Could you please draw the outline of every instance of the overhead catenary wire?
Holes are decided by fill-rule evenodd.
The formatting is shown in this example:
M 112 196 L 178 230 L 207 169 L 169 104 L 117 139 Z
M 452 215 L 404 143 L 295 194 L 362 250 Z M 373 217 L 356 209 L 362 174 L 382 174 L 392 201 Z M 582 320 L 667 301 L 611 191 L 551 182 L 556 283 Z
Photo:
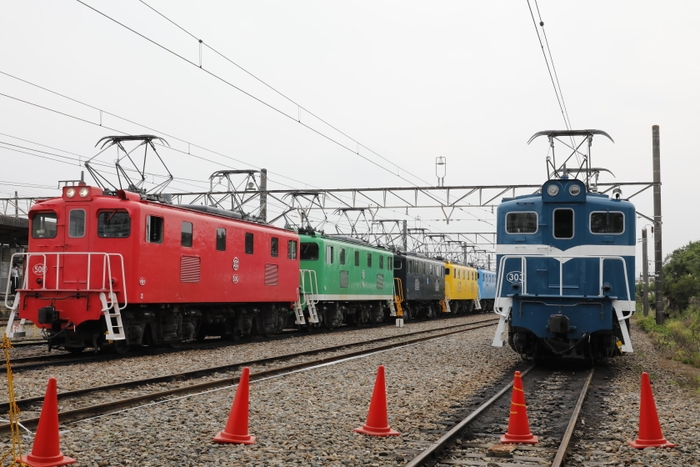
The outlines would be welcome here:
M 410 183 L 414 186 L 418 186 L 413 182 L 361 154 L 359 150 L 360 146 L 393 165 L 399 171 L 403 171 L 427 185 L 430 183 L 410 173 L 348 135 L 285 95 L 207 44 L 195 35 L 149 5 L 145 1 L 140 0 L 143 4 L 170 23 L 198 42 L 200 46 L 206 47 L 256 80 L 323 123 L 352 141 L 356 144 L 356 148 L 352 148 L 340 142 L 292 116 L 251 94 L 216 74 L 204 68 L 201 63 L 197 64 L 163 45 L 142 34 L 117 20 L 87 4 L 80 0 L 76 1 L 133 33 L 191 65 L 196 66 L 206 73 L 230 86 L 264 105 L 297 122 L 303 126 L 373 164 L 399 178 Z M 462 212 L 479 220 L 477 216 L 460 208 Z
M 246 91 L 223 77 L 188 59 L 173 50 L 128 26 L 103 12 L 80 0 L 75 0 L 79 3 L 156 46 L 189 64 L 201 70 L 216 79 L 242 93 L 274 111 L 298 123 L 313 132 L 333 143 L 353 153 L 377 167 L 413 185 L 419 186 L 399 173 L 401 171 L 424 183 L 430 184 L 417 176 L 405 170 L 397 164 L 392 163 L 398 172 L 396 172 L 360 153 L 359 148 L 361 146 L 386 161 L 390 161 L 371 150 L 365 145 L 334 127 L 308 110 L 304 110 L 330 127 L 355 143 L 355 148 L 349 146 L 317 129 L 260 98 Z M 255 76 L 255 78 L 300 108 L 301 106 Z M 202 40 L 187 32 L 192 37 L 196 39 L 200 44 L 205 44 Z M 207 46 L 211 50 L 224 57 L 213 49 Z M 181 30 L 185 31 L 183 27 L 178 26 Z M 226 58 L 232 63 L 234 62 Z
M 27 105 L 33 106 L 43 110 L 55 113 L 64 117 L 75 119 L 81 122 L 96 126 L 120 133 L 125 134 L 123 131 L 106 125 L 102 122 L 95 122 L 79 117 L 45 106 L 12 96 L 6 94 L 0 93 L 0 95 L 17 101 Z M 93 106 L 56 92 L 26 80 L 21 79 L 7 73 L 0 71 L 0 73 L 12 78 L 18 79 L 27 84 L 38 87 L 43 90 L 65 98 L 71 101 L 113 116 L 119 119 L 142 127 L 181 141 L 182 139 L 163 133 L 134 121 L 105 111 Z M 187 156 L 196 158 L 210 162 L 215 162 L 192 153 L 170 148 L 170 149 Z M 191 145 L 193 146 L 213 153 L 231 159 L 230 157 L 202 147 L 197 145 Z M 338 226 L 338 224 L 332 222 L 327 219 L 314 219 L 318 222 L 326 222 L 331 225 Z M 45 154 L 41 158 L 52 160 L 51 154 Z M 71 161 L 62 160 L 62 162 L 71 164 L 76 162 L 76 158 Z M 106 163 L 100 161 L 100 165 L 105 167 L 110 166 Z M 37 155 L 30 152 L 23 152 L 29 155 Z M 289 188 L 294 188 L 288 185 L 280 184 Z M 434 229 L 434 225 L 428 224 L 432 228 Z M 32 148 L 28 151 L 34 151 Z M 65 159 L 66 156 L 60 156 Z M 470 213 L 466 213 L 468 214 L 476 217 Z M 66 151 L 59 150 L 65 153 Z M 14 137 L 9 135 L 7 136 Z
M 94 121 L 90 121 L 89 119 L 80 118 L 73 115 L 69 115 L 68 113 L 58 111 L 54 109 L 48 108 L 50 107 L 41 106 L 19 99 L 22 102 L 27 103 L 31 105 L 36 105 L 36 106 L 46 110 L 50 110 L 50 111 L 59 113 L 59 114 L 67 117 L 74 118 L 83 122 L 89 123 L 95 125 Z M 83 106 L 84 105 L 88 106 L 100 112 L 101 116 L 103 114 L 109 114 L 115 117 L 131 123 L 145 127 L 145 126 L 119 116 L 110 113 L 84 103 L 80 102 Z M 185 152 L 186 151 L 179 151 L 175 149 L 175 151 L 179 152 L 183 154 L 187 154 L 189 156 L 193 157 L 210 162 L 214 162 L 209 159 L 199 156 L 198 155 L 189 153 L 189 151 Z M 102 128 L 112 129 L 121 133 L 123 133 L 123 132 L 112 127 L 103 125 L 98 125 Z M 223 154 L 215 153 L 225 157 L 233 160 L 237 160 Z M 57 93 L 54 94 L 60 95 L 65 98 L 70 99 L 70 98 L 67 97 Z M 247 163 L 240 161 L 237 162 L 248 165 Z M 7 97 L 15 99 L 14 97 L 5 95 Z M 76 102 L 79 102 L 74 99 L 71 99 L 72 100 Z M 208 151 L 210 151 L 209 150 L 205 148 L 201 148 Z M 165 134 L 167 135 L 166 136 L 172 137 L 173 136 Z M 467 213 L 468 215 L 472 215 L 471 213 Z M 45 90 L 47 89 L 45 88 L 41 88 Z M 426 182 L 426 184 L 428 184 L 429 185 L 430 184 Z M 219 52 L 213 51 L 217 53 Z M 181 140 L 179 141 L 183 141 L 185 140 Z M 364 145 L 363 148 L 365 148 Z M 80 157 L 79 155 L 78 158 Z
M 534 26 L 547 68 L 549 75 L 564 122 L 567 129 L 571 130 L 571 125 L 562 90 L 561 88 L 554 61 L 544 27 L 544 21 L 542 20 L 537 0 L 534 0 L 537 11 L 539 22 L 535 19 L 535 17 L 530 0 L 527 1 L 528 6 L 532 20 Z M 539 34 L 538 23 L 542 30 L 542 35 Z

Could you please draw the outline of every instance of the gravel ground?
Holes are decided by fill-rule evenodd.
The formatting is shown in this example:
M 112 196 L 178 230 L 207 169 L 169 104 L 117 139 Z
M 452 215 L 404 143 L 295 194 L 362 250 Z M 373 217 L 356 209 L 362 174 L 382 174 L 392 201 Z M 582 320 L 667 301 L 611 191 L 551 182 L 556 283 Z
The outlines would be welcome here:
M 257 437 L 254 445 L 215 444 L 211 438 L 225 428 L 236 387 L 175 399 L 61 427 L 61 450 L 77 460 L 79 466 L 197 466 L 201 465 L 292 466 L 402 466 L 441 435 L 444 417 L 482 389 L 513 370 L 519 359 L 509 348 L 491 348 L 494 328 L 487 328 L 266 380 L 250 384 L 249 433 Z M 700 420 L 699 397 L 686 384 L 692 378 L 658 357 L 643 333 L 633 330 L 635 353 L 612 361 L 621 373 L 601 410 L 602 419 L 592 437 L 583 425 L 577 432 L 582 440 L 572 455 L 573 465 L 700 465 L 696 459 L 699 450 Z M 279 342 L 255 343 L 208 351 L 138 358 L 107 364 L 54 368 L 60 388 L 66 390 L 119 380 L 208 366 L 213 359 L 235 362 L 265 356 L 286 354 L 298 348 L 321 348 L 341 342 L 359 340 L 359 335 L 354 332 L 305 337 Z M 641 370 L 650 373 L 664 436 L 678 445 L 675 449 L 648 449 L 640 451 L 627 446 L 627 441 L 637 438 Z M 402 434 L 396 437 L 369 437 L 352 431 L 365 423 L 379 364 L 385 366 L 389 425 Z M 18 398 L 44 393 L 49 374 L 47 370 L 14 375 Z M 408 329 L 382 328 L 356 332 L 377 337 L 390 333 L 401 334 Z M 407 328 L 436 327 L 437 323 L 413 323 Z M 31 440 L 24 441 L 24 452 L 30 451 Z
M 633 326 L 632 333 L 634 353 L 612 361 L 609 366 L 618 371 L 613 384 L 599 409 L 600 421 L 578 427 L 574 434 L 580 439 L 567 465 L 576 466 L 610 465 L 619 466 L 700 466 L 700 393 L 698 389 L 700 370 L 668 360 L 656 350 L 644 332 Z M 638 439 L 640 422 L 639 418 L 641 374 L 644 370 L 649 374 L 660 425 L 664 438 L 677 445 L 674 449 L 648 448 L 641 450 L 630 447 L 627 442 Z

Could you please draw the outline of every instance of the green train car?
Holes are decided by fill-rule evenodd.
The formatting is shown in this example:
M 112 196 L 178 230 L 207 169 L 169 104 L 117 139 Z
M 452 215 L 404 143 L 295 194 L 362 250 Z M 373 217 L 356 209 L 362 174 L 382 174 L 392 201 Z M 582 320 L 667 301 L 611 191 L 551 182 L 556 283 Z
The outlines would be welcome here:
M 393 312 L 393 255 L 391 251 L 370 245 L 360 240 L 344 237 L 331 237 L 315 232 L 300 231 L 300 299 L 301 309 L 297 311 L 297 324 L 302 324 L 301 311 L 307 317 L 310 323 L 317 323 L 328 328 L 335 328 L 345 324 L 354 325 L 373 324 L 385 321 Z

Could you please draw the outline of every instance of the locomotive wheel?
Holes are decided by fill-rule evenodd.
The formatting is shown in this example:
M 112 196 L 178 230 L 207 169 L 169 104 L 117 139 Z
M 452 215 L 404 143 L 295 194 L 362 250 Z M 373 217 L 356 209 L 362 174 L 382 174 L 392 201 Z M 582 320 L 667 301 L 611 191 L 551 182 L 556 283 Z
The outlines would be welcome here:
M 125 340 L 121 340 L 117 341 L 114 341 L 113 348 L 116 353 L 121 355 L 125 354 L 130 350 L 130 346 L 127 344 Z
M 237 328 L 234 328 L 232 333 L 228 334 L 226 334 L 224 338 L 227 340 L 236 341 L 237 341 L 241 340 L 243 335 L 241 329 L 236 327 Z

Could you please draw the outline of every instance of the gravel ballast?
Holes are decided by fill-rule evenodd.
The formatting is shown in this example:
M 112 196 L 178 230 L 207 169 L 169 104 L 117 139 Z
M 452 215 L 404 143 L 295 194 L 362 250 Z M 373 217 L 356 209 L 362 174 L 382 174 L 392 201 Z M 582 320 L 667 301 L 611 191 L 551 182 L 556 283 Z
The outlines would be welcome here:
M 456 412 L 466 401 L 512 371 L 521 361 L 509 348 L 491 348 L 494 326 L 257 382 L 250 383 L 249 433 L 257 437 L 253 445 L 215 444 L 212 438 L 226 426 L 236 388 L 232 387 L 181 397 L 61 427 L 62 453 L 77 459 L 79 466 L 196 466 L 203 465 L 290 466 L 403 466 L 419 452 L 440 437 L 447 414 Z M 575 434 L 581 438 L 568 465 L 698 465 L 700 418 L 697 394 L 684 384 L 679 370 L 657 355 L 645 334 L 633 329 L 635 353 L 611 361 L 610 365 L 620 370 L 600 411 L 604 421 L 596 424 L 596 436 L 588 436 L 585 423 Z M 122 378 L 137 379 L 147 376 L 211 366 L 213 360 L 230 362 L 250 360 L 262 356 L 283 355 L 302 348 L 319 348 L 360 339 L 407 332 L 389 327 L 351 332 L 310 336 L 275 342 L 259 342 L 213 350 L 134 358 L 107 364 L 90 364 L 53 369 L 61 391 L 112 382 Z M 674 449 L 633 449 L 626 444 L 637 437 L 641 370 L 650 373 L 664 436 L 678 446 Z M 402 436 L 373 438 L 352 431 L 365 423 L 379 365 L 384 365 L 389 426 Z M 17 398 L 44 393 L 50 369 L 14 375 Z M 435 323 L 411 323 L 410 330 L 439 326 Z M 31 450 L 31 440 L 24 440 L 23 451 Z M 483 319 L 483 315 L 459 320 Z

